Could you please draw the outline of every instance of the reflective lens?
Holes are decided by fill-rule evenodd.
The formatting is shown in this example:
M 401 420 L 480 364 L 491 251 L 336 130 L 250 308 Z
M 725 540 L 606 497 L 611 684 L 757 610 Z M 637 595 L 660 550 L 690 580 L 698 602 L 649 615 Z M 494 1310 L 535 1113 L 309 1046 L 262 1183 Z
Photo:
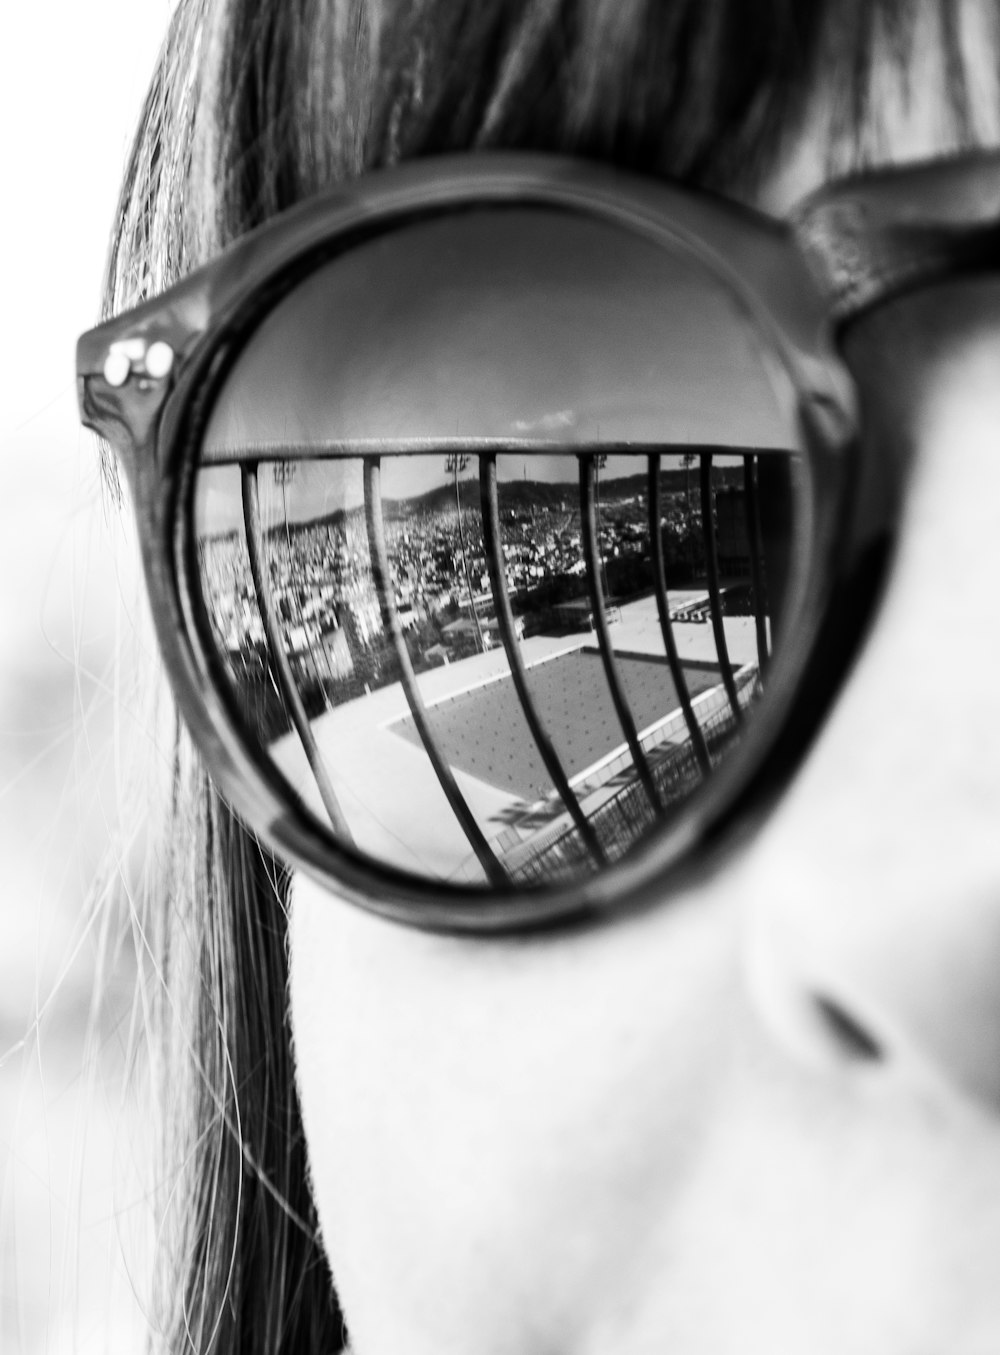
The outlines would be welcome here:
M 193 507 L 202 601 L 230 700 L 256 753 L 314 815 L 316 830 L 382 865 L 436 880 L 482 885 L 565 883 L 596 871 L 680 815 L 747 730 L 807 554 L 808 478 L 791 383 L 751 317 L 724 284 L 687 253 L 587 217 L 524 207 L 484 209 L 417 222 L 354 246 L 295 285 L 255 330 L 222 385 L 200 448 Z

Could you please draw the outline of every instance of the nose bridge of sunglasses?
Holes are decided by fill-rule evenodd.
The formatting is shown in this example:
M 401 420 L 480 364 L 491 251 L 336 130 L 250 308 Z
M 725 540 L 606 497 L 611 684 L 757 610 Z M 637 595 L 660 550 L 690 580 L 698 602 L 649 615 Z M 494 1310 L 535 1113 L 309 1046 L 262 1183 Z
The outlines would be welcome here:
M 807 263 L 830 307 L 832 318 L 841 329 L 862 314 L 892 298 L 953 276 L 997 269 L 1000 264 L 1000 155 L 993 152 L 972 154 L 955 160 L 892 169 L 835 184 L 808 198 L 794 214 L 793 229 Z

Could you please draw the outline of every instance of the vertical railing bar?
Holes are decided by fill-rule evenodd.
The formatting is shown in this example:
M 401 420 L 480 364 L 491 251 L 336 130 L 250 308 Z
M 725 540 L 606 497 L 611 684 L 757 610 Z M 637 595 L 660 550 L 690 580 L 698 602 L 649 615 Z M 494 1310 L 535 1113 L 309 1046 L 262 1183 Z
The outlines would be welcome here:
M 612 648 L 600 579 L 601 566 L 596 507 L 595 481 L 596 473 L 595 454 L 581 454 L 579 458 L 580 472 L 581 528 L 591 606 L 606 680 L 639 778 L 655 812 L 661 816 L 663 808 L 650 767 L 640 743 L 633 716 L 626 698 Z
M 723 683 L 736 721 L 742 723 L 743 713 L 739 703 L 735 680 L 726 640 L 722 610 L 714 516 L 713 494 L 711 481 L 712 453 L 703 453 L 700 458 L 700 477 L 702 532 L 705 545 L 707 580 L 709 589 L 712 626 Z
M 669 602 L 666 585 L 662 537 L 660 528 L 661 504 L 660 469 L 661 461 L 659 453 L 651 453 L 648 458 L 648 488 L 650 547 L 657 609 L 669 667 L 681 705 L 691 741 L 702 773 L 707 774 L 711 768 L 711 762 L 704 736 L 694 712 L 686 677 L 680 661 L 669 610 Z
M 498 887 L 508 885 L 509 878 L 490 846 L 472 813 L 438 744 L 429 722 L 406 645 L 392 590 L 381 505 L 380 460 L 379 456 L 365 456 L 364 461 L 364 496 L 371 565 L 383 623 L 389 635 L 399 665 L 401 681 L 413 720 L 438 781 L 478 860 L 491 884 Z
M 757 469 L 758 457 L 748 453 L 744 458 L 744 496 L 754 600 L 754 610 L 759 672 L 763 675 L 769 658 L 766 625 L 767 603 L 765 578 L 763 568 L 763 544 L 757 488 Z
M 241 469 L 244 520 L 251 574 L 261 618 L 270 649 L 281 695 L 285 702 L 304 751 L 323 803 L 335 832 L 347 842 L 353 842 L 353 837 L 329 777 L 298 690 L 284 648 L 280 627 L 273 607 L 266 569 L 261 556 L 260 511 L 256 462 L 242 464 Z
M 515 631 L 515 623 L 506 582 L 506 573 L 501 546 L 496 459 L 494 452 L 480 455 L 480 470 L 482 521 L 488 566 L 494 600 L 496 604 L 498 626 L 511 671 L 511 676 L 529 728 L 552 782 L 595 861 L 603 865 L 606 857 L 595 832 L 570 785 L 557 752 L 541 719 L 532 697 Z

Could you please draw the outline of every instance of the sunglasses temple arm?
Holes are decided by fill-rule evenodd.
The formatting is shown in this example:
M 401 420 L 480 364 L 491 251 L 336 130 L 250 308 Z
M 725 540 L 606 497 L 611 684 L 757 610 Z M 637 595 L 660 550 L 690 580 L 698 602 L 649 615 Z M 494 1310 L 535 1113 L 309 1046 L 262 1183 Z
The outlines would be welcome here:
M 352 842 L 353 838 L 330 780 L 299 693 L 284 649 L 280 626 L 275 614 L 261 548 L 260 515 L 258 485 L 258 468 L 256 463 L 244 463 L 241 468 L 244 519 L 251 573 L 259 609 L 281 693 L 303 748 L 323 803 L 335 831 L 344 841 Z

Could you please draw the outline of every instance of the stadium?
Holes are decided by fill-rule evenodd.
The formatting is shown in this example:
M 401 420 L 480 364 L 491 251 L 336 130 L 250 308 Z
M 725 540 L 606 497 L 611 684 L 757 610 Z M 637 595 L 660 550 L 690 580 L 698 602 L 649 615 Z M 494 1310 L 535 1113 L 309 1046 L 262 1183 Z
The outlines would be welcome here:
M 554 845 L 574 837 L 569 813 L 553 789 L 527 729 L 503 649 L 495 649 L 421 673 L 417 681 L 433 729 L 471 811 L 500 860 L 512 874 L 529 875 L 551 865 Z M 406 870 L 472 884 L 484 874 L 446 799 L 417 732 L 402 683 L 396 682 L 332 709 L 312 722 L 315 736 L 359 850 Z M 635 799 L 636 778 L 628 745 L 610 702 L 593 635 L 532 637 L 521 645 L 531 688 L 586 817 L 609 813 Z M 663 766 L 671 753 L 681 754 L 683 776 L 693 776 L 689 734 L 664 654 L 654 598 L 623 605 L 613 626 L 617 659 L 644 749 Z M 679 621 L 673 627 L 699 724 L 710 727 L 713 719 L 725 727 L 732 720 L 711 627 L 703 621 Z M 726 643 L 741 691 L 750 699 L 758 664 L 754 619 L 747 616 L 724 617 Z M 325 811 L 299 739 L 291 732 L 272 747 L 274 759 L 322 818 Z M 631 803 L 622 850 L 649 819 Z M 677 592 L 674 605 L 681 614 L 706 595 L 702 589 Z

